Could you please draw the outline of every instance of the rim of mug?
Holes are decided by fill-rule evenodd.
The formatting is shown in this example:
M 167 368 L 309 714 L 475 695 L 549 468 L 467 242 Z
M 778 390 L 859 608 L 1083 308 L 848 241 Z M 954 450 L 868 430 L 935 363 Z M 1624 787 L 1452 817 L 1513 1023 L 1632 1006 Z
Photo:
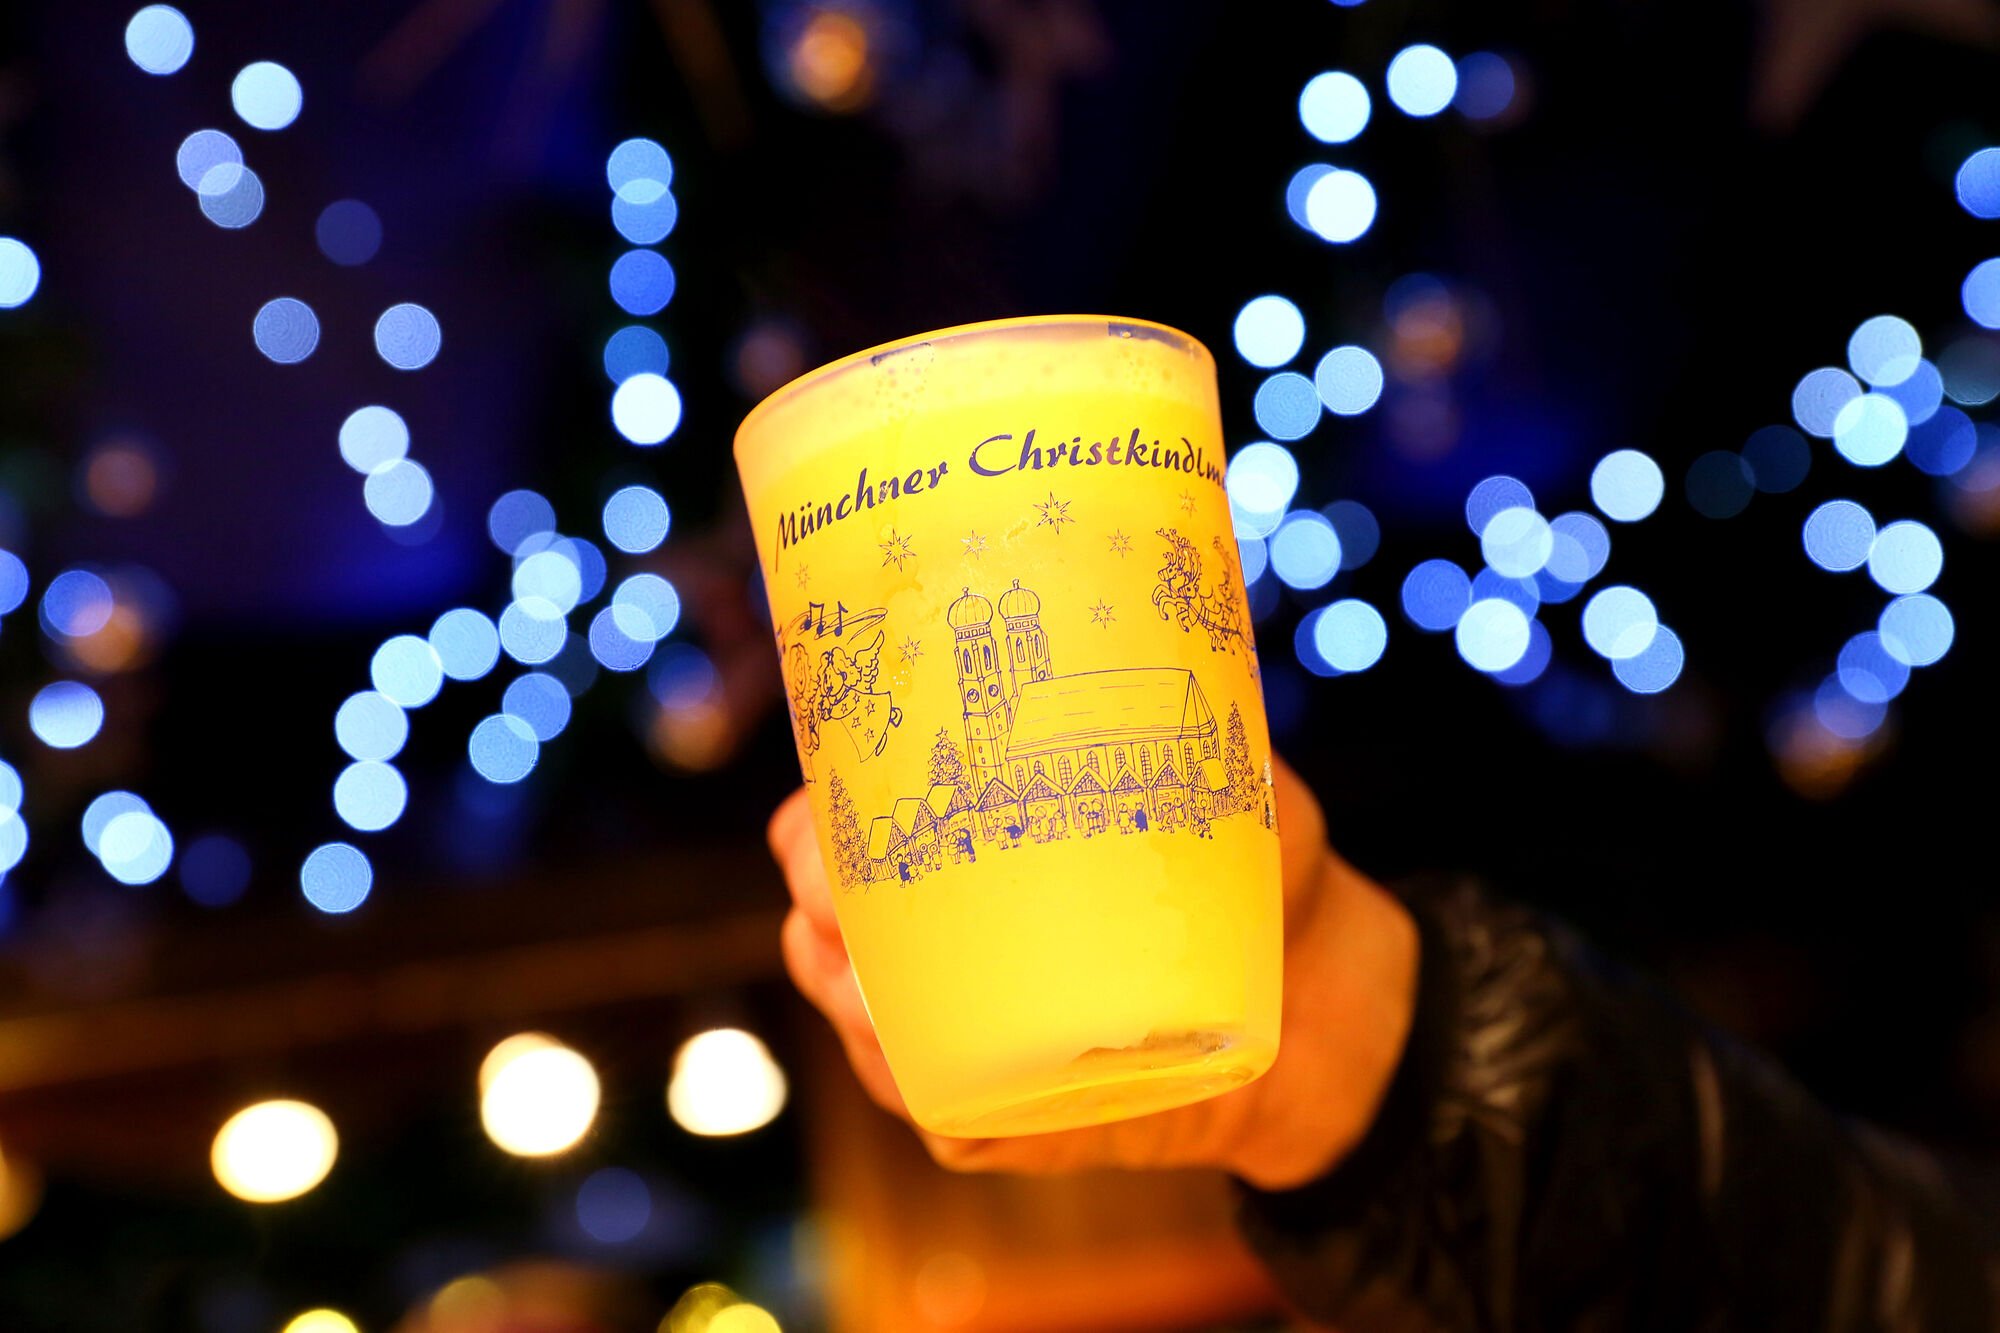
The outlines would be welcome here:
M 807 371 L 766 395 L 747 413 L 735 432 L 734 451 L 740 453 L 755 424 L 777 406 L 861 366 L 880 364 L 883 360 L 928 345 L 969 340 L 1021 329 L 1100 325 L 1107 336 L 1156 341 L 1194 354 L 1198 359 L 1213 363 L 1212 353 L 1197 337 L 1173 326 L 1143 318 L 1097 314 L 1047 314 L 971 322 L 903 337 L 859 350 Z

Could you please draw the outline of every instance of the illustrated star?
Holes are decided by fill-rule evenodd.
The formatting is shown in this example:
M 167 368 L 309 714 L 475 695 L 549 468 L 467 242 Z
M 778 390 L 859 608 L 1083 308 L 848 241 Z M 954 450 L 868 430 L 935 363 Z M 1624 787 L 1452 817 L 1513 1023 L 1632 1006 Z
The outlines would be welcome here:
M 808 586 L 810 578 L 809 570 L 807 566 L 801 565 L 798 569 L 795 576 L 798 587 L 802 589 Z
M 902 663 L 907 664 L 913 663 L 921 655 L 920 642 L 913 637 L 907 637 L 900 649 Z
M 1035 526 L 1051 526 L 1059 536 L 1063 524 L 1075 521 L 1068 516 L 1067 510 L 1072 501 L 1058 501 L 1051 491 L 1047 502 L 1035 502 L 1034 506 L 1042 515 Z
M 976 559 L 982 556 L 987 546 L 987 538 L 971 529 L 968 536 L 960 539 L 967 555 Z
M 1120 530 L 1114 530 L 1109 539 L 1109 548 L 1111 552 L 1122 557 L 1128 554 L 1132 547 L 1132 540 Z
M 1179 498 L 1181 506 L 1185 512 L 1192 514 L 1196 506 L 1195 497 L 1184 489 Z
M 1107 628 L 1115 619 L 1112 606 L 1101 600 L 1089 609 L 1092 623 Z
M 900 571 L 903 567 L 905 562 L 915 557 L 910 547 L 911 539 L 909 535 L 898 535 L 892 527 L 888 539 L 879 544 L 884 553 L 884 566 L 894 564 Z

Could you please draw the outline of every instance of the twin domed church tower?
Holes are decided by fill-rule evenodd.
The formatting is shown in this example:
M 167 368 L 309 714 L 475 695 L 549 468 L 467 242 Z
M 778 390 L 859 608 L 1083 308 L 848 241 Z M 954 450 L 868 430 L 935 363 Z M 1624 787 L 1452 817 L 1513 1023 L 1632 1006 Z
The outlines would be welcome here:
M 981 784 L 1002 773 L 1021 687 L 1053 677 L 1047 637 L 1040 623 L 1040 597 L 1016 581 L 997 599 L 1005 642 L 997 641 L 993 626 L 994 604 L 969 589 L 947 609 L 947 621 L 953 632 L 961 706 L 965 721 L 969 761 Z

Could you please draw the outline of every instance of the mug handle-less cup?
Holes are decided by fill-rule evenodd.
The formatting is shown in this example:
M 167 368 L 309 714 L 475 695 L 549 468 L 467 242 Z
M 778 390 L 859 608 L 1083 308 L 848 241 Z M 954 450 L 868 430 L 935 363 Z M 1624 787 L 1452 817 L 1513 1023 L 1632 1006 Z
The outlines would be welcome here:
M 1038 1133 L 1145 1114 L 1231 1090 L 1264 1073 L 1277 1053 L 1283 919 L 1269 745 L 1247 603 L 1227 501 L 1213 359 L 1193 337 L 1153 323 L 1099 316 L 1048 316 L 961 326 L 858 353 L 808 374 L 759 403 L 737 431 L 735 451 L 758 547 L 794 732 L 842 934 L 891 1071 L 916 1122 L 941 1135 L 978 1136 Z

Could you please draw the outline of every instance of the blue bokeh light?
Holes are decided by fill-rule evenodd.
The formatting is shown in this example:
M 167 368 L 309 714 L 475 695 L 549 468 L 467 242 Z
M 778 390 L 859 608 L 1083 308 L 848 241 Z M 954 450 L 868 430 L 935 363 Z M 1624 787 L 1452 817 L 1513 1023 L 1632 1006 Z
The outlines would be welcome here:
M 1955 623 L 1949 610 L 1942 601 L 1926 592 L 1896 597 L 1884 609 L 1878 621 L 1878 631 L 1883 649 L 1896 660 L 1912 668 L 1935 664 L 1948 652 L 1955 638 Z
M 1895 401 L 1902 410 L 1909 427 L 1918 426 L 1929 420 L 1939 409 L 1944 399 L 1943 377 L 1937 366 L 1926 359 L 1919 359 L 1914 370 L 1901 382 L 1881 388 L 1880 392 Z
M 1366 412 L 1379 401 L 1384 385 L 1383 369 L 1375 356 L 1358 345 L 1344 345 L 1331 350 L 1320 359 L 1315 368 L 1313 384 L 1319 399 L 1329 411 L 1342 416 L 1355 416 Z
M 612 298 L 620 308 L 634 316 L 654 316 L 671 301 L 676 285 L 675 273 L 670 262 L 654 250 L 632 249 L 621 255 L 611 268 L 609 281 Z
M 80 682 L 58 681 L 44 687 L 32 698 L 29 709 L 29 721 L 32 732 L 44 743 L 56 749 L 73 749 L 86 744 L 98 734 L 103 724 L 105 714 L 102 700 L 92 688 Z
M 383 238 L 383 227 L 379 215 L 365 202 L 354 199 L 342 199 L 328 205 L 321 213 L 315 224 L 315 240 L 322 253 L 331 261 L 343 267 L 366 265 L 379 252 Z
M 1862 387 L 1847 371 L 1826 366 L 1807 373 L 1794 388 L 1791 405 L 1795 421 L 1806 434 L 1820 438 L 1831 438 L 1840 412 L 1863 393 Z
M 435 498 L 435 489 L 428 472 L 422 465 L 409 458 L 401 458 L 378 466 L 367 475 L 363 487 L 364 502 L 371 516 L 389 527 L 406 527 L 417 522 L 428 513 Z
M 498 630 L 503 649 L 513 659 L 526 665 L 537 665 L 550 661 L 561 651 L 568 632 L 566 621 L 553 604 L 541 602 L 531 606 L 512 601 L 503 611 L 498 623 Z
M 1401 600 L 1405 615 L 1421 629 L 1437 632 L 1453 629 L 1471 604 L 1471 579 L 1457 563 L 1444 559 L 1431 559 L 1418 564 L 1405 578 L 1401 592 Z
M 236 185 L 238 175 L 243 169 L 244 157 L 240 147 L 232 136 L 220 130 L 204 129 L 190 133 L 176 151 L 176 170 L 183 184 L 197 193 L 225 193 Z
M 1387 627 L 1382 615 L 1368 602 L 1350 598 L 1334 602 L 1319 613 L 1313 628 L 1313 643 L 1320 656 L 1335 669 L 1348 673 L 1364 671 L 1380 660 L 1386 647 Z
M 678 201 L 671 192 L 662 190 L 651 202 L 637 203 L 622 196 L 613 198 L 611 213 L 614 228 L 625 241 L 636 246 L 651 246 L 663 240 L 672 232 L 678 221 Z
M 1515 606 L 1531 619 L 1538 614 L 1541 600 L 1539 582 L 1532 578 L 1522 579 L 1510 578 L 1491 568 L 1482 568 L 1472 580 L 1471 595 L 1474 601 L 1493 599 L 1505 601 Z
M 1259 536 L 1239 536 L 1237 540 L 1238 556 L 1242 574 L 1246 587 L 1254 586 L 1268 567 L 1268 554 L 1266 542 Z
M 1803 544 L 1808 557 L 1820 567 L 1832 572 L 1847 572 L 1861 567 L 1867 560 L 1876 536 L 1876 525 L 1868 511 L 1856 502 L 1842 499 L 1824 502 L 1807 517 L 1803 529 Z
M 678 623 L 681 613 L 681 599 L 675 587 L 661 576 L 649 572 L 627 577 L 614 592 L 610 603 L 614 611 L 625 609 L 618 626 L 631 638 L 649 638 L 655 642 L 668 636 Z
M 1298 108 L 1300 120 L 1307 132 L 1324 144 L 1345 144 L 1358 137 L 1369 122 L 1373 103 L 1364 84 L 1352 74 L 1340 71 L 1329 71 L 1317 75 L 1307 82 L 1299 97 Z
M 437 696 L 443 684 L 444 674 L 438 655 L 426 639 L 409 633 L 391 638 L 381 645 L 371 659 L 370 676 L 375 690 L 403 709 L 415 709 L 427 704 Z
M 1233 322 L 1232 337 L 1239 355 L 1252 366 L 1268 369 L 1285 365 L 1296 356 L 1304 342 L 1305 328 L 1303 316 L 1295 304 L 1283 296 L 1268 294 L 1251 299 L 1241 308 Z
M 1532 638 L 1529 617 L 1511 602 L 1495 598 L 1474 601 L 1459 619 L 1455 632 L 1455 644 L 1462 658 L 1475 669 L 1491 673 L 1504 671 L 1520 662 L 1527 653 Z
M 47 631 L 59 637 L 82 638 L 97 633 L 109 622 L 114 606 L 114 598 L 109 585 L 101 576 L 87 569 L 71 569 L 57 575 L 44 590 L 40 605 L 41 622 Z
M 1685 490 L 1690 505 L 1706 518 L 1720 520 L 1737 516 L 1748 506 L 1755 492 L 1754 475 L 1748 463 L 1735 451 L 1713 450 L 1698 457 L 1690 466 L 1685 478 Z
M 200 208 L 206 218 L 221 229 L 236 230 L 249 226 L 261 216 L 266 202 L 265 191 L 259 176 L 248 167 L 215 166 L 205 175 L 198 191 Z
M 87 850 L 94 856 L 102 858 L 101 838 L 108 826 L 119 817 L 133 813 L 151 813 L 151 805 L 135 793 L 123 790 L 114 790 L 102 794 L 91 801 L 86 807 L 81 820 L 82 839 Z
M 620 142 L 608 156 L 606 171 L 608 183 L 618 197 L 639 204 L 650 203 L 671 186 L 673 171 L 670 155 L 658 142 L 649 138 L 637 137 Z
M 1554 537 L 1550 524 L 1531 508 L 1515 506 L 1502 510 L 1489 519 L 1481 535 L 1482 555 L 1492 569 L 1504 577 L 1512 579 L 1528 579 L 1546 566 L 1553 550 Z
M 371 891 L 373 878 L 372 866 L 365 854 L 349 843 L 332 842 L 317 847 L 305 858 L 300 871 L 301 890 L 308 903 L 320 912 L 336 915 L 353 911 L 365 901 Z
M 608 670 L 629 673 L 644 667 L 653 654 L 656 640 L 651 637 L 649 619 L 635 607 L 616 603 L 598 610 L 588 629 L 588 641 L 593 657 Z
M 681 395 L 673 383 L 660 375 L 643 372 L 628 377 L 614 392 L 611 408 L 614 426 L 624 438 L 638 446 L 658 445 L 672 435 L 680 423 L 683 409 Z
M 334 784 L 333 801 L 337 815 L 347 824 L 358 831 L 371 832 L 387 828 L 400 818 L 407 804 L 407 786 L 400 772 L 388 763 L 377 761 L 357 761 L 343 770 Z
M 1312 674 L 1322 678 L 1334 678 L 1344 674 L 1323 658 L 1317 643 L 1316 634 L 1318 622 L 1324 612 L 1324 608 L 1317 608 L 1304 614 L 1296 624 L 1293 634 L 1293 652 L 1299 664 Z
M 1366 506 L 1357 501 L 1341 500 L 1325 506 L 1321 511 L 1333 525 L 1341 547 L 1341 570 L 1352 570 L 1364 566 L 1374 555 L 1379 547 L 1381 531 L 1379 522 Z
M 1816 690 L 1813 701 L 1814 716 L 1826 731 L 1844 740 L 1855 741 L 1864 739 L 1878 729 L 1886 717 L 1886 704 L 1858 701 L 1844 688 L 1836 675 L 1829 675 Z
M 0 817 L 20 811 L 25 794 L 25 787 L 17 769 L 5 761 L 0 759 Z
M 128 22 L 124 36 L 126 51 L 133 63 L 147 73 L 158 76 L 174 74 L 186 65 L 193 53 L 195 37 L 191 24 L 180 10 L 165 4 L 151 4 L 137 11 Z
M 1910 666 L 1890 652 L 1877 631 L 1868 631 L 1851 636 L 1838 655 L 1835 675 L 1843 689 L 1857 701 L 1868 704 L 1884 704 L 1898 696 L 1906 686 L 1910 675 Z
M 474 769 L 488 782 L 506 784 L 522 781 L 532 771 L 539 757 L 539 743 L 529 725 L 520 718 L 507 714 L 495 714 L 487 717 L 475 726 L 468 741 L 468 754 Z
M 1457 91 L 1458 71 L 1451 58 L 1439 48 L 1426 44 L 1417 44 L 1405 48 L 1392 58 L 1386 76 L 1388 94 L 1392 102 L 1407 115 L 1420 118 L 1434 116 L 1450 105 Z
M 1547 628 L 1538 620 L 1530 619 L 1528 643 L 1520 658 L 1511 665 L 1489 674 L 1498 682 L 1511 686 L 1520 686 L 1532 683 L 1544 673 L 1553 658 L 1553 640 Z
M 152 883 L 165 873 L 172 861 L 174 845 L 168 826 L 150 811 L 121 813 L 105 825 L 97 843 L 101 861 L 107 873 L 121 883 L 134 886 Z
M 1871 578 L 1886 591 L 1898 595 L 1919 593 L 1930 587 L 1942 573 L 1943 551 L 1941 541 L 1929 526 L 1914 520 L 1900 520 L 1882 527 L 1871 545 L 1867 563 Z
M 1305 210 L 1312 186 L 1337 169 L 1327 164 L 1315 163 L 1300 168 L 1289 178 L 1286 190 L 1285 201 L 1287 213 L 1299 227 L 1310 230 L 1312 226 Z
M 505 555 L 514 556 L 530 538 L 555 531 L 556 519 L 553 507 L 547 499 L 535 491 L 523 489 L 506 492 L 494 502 L 488 511 L 487 526 L 490 539 Z
M 336 740 L 341 749 L 355 760 L 387 761 L 400 752 L 407 741 L 410 727 L 407 715 L 401 706 L 379 691 L 369 690 L 355 693 L 347 698 L 336 711 L 334 725 Z
M 520 561 L 513 574 L 512 589 L 515 600 L 531 610 L 538 610 L 533 600 L 538 598 L 554 607 L 557 615 L 566 615 L 576 607 L 583 598 L 582 574 L 575 561 L 554 547 L 531 555 Z
M 1306 227 L 1329 243 L 1346 244 L 1357 240 L 1369 230 L 1377 214 L 1378 200 L 1372 183 L 1360 172 L 1335 168 L 1318 176 L 1306 192 L 1303 208 Z
M 0 549 L 0 615 L 6 615 L 19 608 L 25 600 L 30 590 L 31 582 L 27 567 L 13 552 Z
M 1804 436 L 1790 426 L 1770 425 L 1753 432 L 1743 447 L 1742 456 L 1751 472 L 1753 483 L 1758 490 L 1768 494 L 1787 493 L 1801 485 L 1810 470 L 1811 448 Z
M 1942 477 L 1955 475 L 1971 461 L 1978 445 L 1978 430 L 1972 419 L 1956 406 L 1942 406 L 1929 420 L 1911 430 L 1903 452 L 1910 462 L 1928 475 Z
M 386 406 L 370 405 L 356 410 L 347 417 L 340 428 L 338 439 L 342 459 L 350 468 L 366 477 L 377 469 L 407 456 L 411 437 L 406 423 L 400 415 Z
M 1296 440 L 1310 433 L 1318 423 L 1321 413 L 1321 403 L 1312 380 L 1297 372 L 1281 371 L 1266 378 L 1257 389 L 1253 401 L 1253 415 L 1261 431 L 1278 440 Z
M 670 512 L 665 499 L 649 486 L 631 485 L 620 489 L 607 499 L 602 511 L 602 525 L 606 538 L 616 548 L 629 554 L 644 554 L 657 548 L 666 538 L 670 525 Z
M 473 608 L 459 607 L 443 613 L 433 624 L 428 639 L 446 676 L 459 681 L 478 680 L 488 674 L 498 662 L 500 651 L 498 632 L 492 620 L 482 612 Z
M 268 61 L 258 61 L 244 67 L 233 80 L 230 93 L 232 105 L 240 118 L 254 128 L 266 131 L 280 130 L 292 124 L 302 111 L 303 95 L 301 86 L 295 75 L 284 66 Z
M 388 364 L 400 370 L 411 371 L 425 368 L 436 358 L 441 348 L 442 336 L 440 322 L 430 310 L 419 304 L 404 302 L 390 307 L 378 318 L 374 330 L 374 341 L 379 356 Z
M 604 371 L 616 386 L 634 375 L 644 373 L 665 376 L 669 367 L 669 351 L 664 339 L 657 331 L 643 325 L 628 325 L 616 331 L 606 342 L 603 355 Z
M 1983 406 L 2000 396 L 2000 343 L 1981 335 L 1969 335 L 1950 344 L 1939 357 L 1938 366 L 1945 391 L 1953 401 L 1964 406 Z
M 1891 315 L 1880 315 L 1866 320 L 1856 328 L 1848 343 L 1848 362 L 1855 375 L 1872 386 L 1879 388 L 1901 383 L 1913 373 L 1922 357 L 1922 341 L 1915 328 L 1905 320 Z
M 1458 111 L 1472 121 L 1491 120 L 1504 114 L 1512 104 L 1517 90 L 1517 81 L 1511 63 L 1504 57 L 1492 52 L 1475 52 L 1460 58 L 1457 64 L 1457 91 L 1453 103 Z
M 268 359 L 279 364 L 296 364 L 308 358 L 319 344 L 320 326 L 315 314 L 307 304 L 295 298 L 283 297 L 271 300 L 261 307 L 253 322 L 253 336 L 257 347 Z
M 250 884 L 252 863 L 248 852 L 238 840 L 225 834 L 213 833 L 194 838 L 185 848 L 179 860 L 179 877 L 184 891 L 191 900 L 204 907 L 213 908 L 227 906 L 241 899 Z
M 617 1167 L 603 1167 L 586 1177 L 577 1190 L 575 1208 L 578 1226 L 600 1244 L 621 1244 L 636 1238 L 645 1230 L 652 1213 L 651 1195 L 642 1179 L 631 1171 Z
M 1961 297 L 1966 314 L 1976 323 L 1988 329 L 2000 329 L 2000 259 L 1988 259 L 1975 266 L 1969 273 L 1962 286 Z
M 575 537 L 560 537 L 552 543 L 549 549 L 569 560 L 578 570 L 580 581 L 580 601 L 585 602 L 593 599 L 603 587 L 608 573 L 608 563 L 601 550 L 587 539 Z
M 1339 570 L 1342 553 L 1338 536 L 1331 522 L 1316 511 L 1304 510 L 1289 514 L 1267 541 L 1271 569 L 1282 582 L 1295 589 L 1308 590 L 1325 586 Z
M 1622 449 L 1606 455 L 1594 467 L 1590 480 L 1590 490 L 1593 502 L 1606 517 L 1622 522 L 1638 522 L 1655 512 L 1664 495 L 1664 475 L 1655 460 L 1638 450 Z
M 1465 506 L 1466 521 L 1476 537 L 1483 536 L 1485 528 L 1495 515 L 1509 508 L 1535 509 L 1533 494 L 1525 484 L 1510 476 L 1497 475 L 1483 479 L 1470 490 Z
M 1971 153 L 1959 167 L 1955 177 L 1955 192 L 1960 205 L 1972 216 L 1984 219 L 2000 218 L 2000 149 L 1984 148 Z
M 1660 626 L 1652 600 L 1638 589 L 1625 585 L 1617 585 L 1598 592 L 1585 604 L 1582 620 L 1585 640 L 1594 651 L 1613 661 L 1638 656 L 1650 646 Z
M 11 309 L 20 307 L 33 297 L 40 284 L 41 266 L 38 257 L 27 244 L 13 237 L 0 237 L 0 308 Z
M 1292 501 L 1299 483 L 1299 471 L 1295 456 L 1282 445 L 1261 441 L 1248 444 L 1231 456 L 1225 472 L 1225 489 L 1231 505 L 1233 524 L 1237 536 L 1265 537 L 1274 531 Z
M 1665 625 L 1658 625 L 1651 641 L 1644 650 L 1632 656 L 1612 660 L 1613 675 L 1626 689 L 1636 694 L 1657 694 L 1670 687 L 1680 677 L 1685 661 L 1685 649 L 1679 636 Z
M 546 672 L 530 672 L 510 683 L 503 696 L 502 712 L 525 723 L 536 741 L 546 743 L 555 739 L 568 726 L 572 713 L 571 695 L 562 682 Z
M 1546 568 L 1548 574 L 1568 585 L 1582 585 L 1597 575 L 1608 561 L 1611 545 L 1609 532 L 1600 521 L 1588 513 L 1573 511 L 1557 516 L 1550 524 L 1552 534 L 1551 549 Z

